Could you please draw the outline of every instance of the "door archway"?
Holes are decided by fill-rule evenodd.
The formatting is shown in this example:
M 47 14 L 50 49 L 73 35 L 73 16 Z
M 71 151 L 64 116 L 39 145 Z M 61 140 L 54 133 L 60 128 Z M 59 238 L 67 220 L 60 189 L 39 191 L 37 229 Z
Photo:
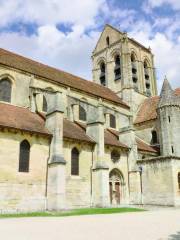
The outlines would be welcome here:
M 109 180 L 110 198 L 110 203 L 113 205 L 120 205 L 122 202 L 125 196 L 125 187 L 124 178 L 121 172 L 117 169 L 113 169 L 109 174 Z

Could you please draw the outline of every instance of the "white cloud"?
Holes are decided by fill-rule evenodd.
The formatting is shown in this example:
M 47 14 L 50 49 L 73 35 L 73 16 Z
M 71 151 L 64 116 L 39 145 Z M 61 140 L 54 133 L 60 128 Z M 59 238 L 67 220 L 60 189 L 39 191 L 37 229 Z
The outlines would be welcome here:
M 180 51 L 180 44 L 176 44 L 169 38 L 163 33 L 158 33 L 158 32 L 152 36 L 151 37 L 152 34 L 148 31 L 140 30 L 136 31 L 136 29 L 130 33 L 130 35 L 147 47 L 150 46 L 155 57 L 155 65 L 157 73 L 158 87 L 159 91 L 161 89 L 162 83 L 164 79 L 165 74 L 174 88 L 179 87 L 180 80 L 179 76 L 180 62 L 180 55 L 178 54 Z
M 179 75 L 180 57 L 178 53 L 180 52 L 180 38 L 177 33 L 180 24 L 179 23 L 178 17 L 172 19 L 168 17 L 164 18 L 154 18 L 152 23 L 146 21 L 138 16 L 136 11 L 129 9 L 124 9 L 114 8 L 108 4 L 107 0 L 74 0 L 73 3 L 68 0 L 16 0 L 0 0 L 0 26 L 6 26 L 14 22 L 20 21 L 24 23 L 34 22 L 38 25 L 37 32 L 30 36 L 23 34 L 23 31 L 18 33 L 10 32 L 1 32 L 0 37 L 1 47 L 9 49 L 31 58 L 83 77 L 89 79 L 92 77 L 91 70 L 91 54 L 100 34 L 97 30 L 89 30 L 96 29 L 98 25 L 103 23 L 104 19 L 111 19 L 110 23 L 112 23 L 122 30 L 130 29 L 130 35 L 137 40 L 148 47 L 150 45 L 155 56 L 155 65 L 158 71 L 158 86 L 161 87 L 162 81 L 166 74 L 174 87 L 179 86 Z M 56 27 L 58 23 L 71 24 L 71 32 L 65 33 Z M 152 7 L 159 6 L 165 2 L 165 0 L 158 0 L 155 4 L 153 0 L 149 0 Z M 165 27 L 164 33 L 157 32 L 153 28 Z M 102 13 L 103 17 L 100 16 Z
M 170 6 L 172 6 L 170 7 L 174 10 L 180 10 L 180 1 L 178 0 L 148 0 L 148 5 L 146 2 L 147 10 L 150 6 L 150 8 L 162 7 L 161 6 L 166 4 Z M 144 9 L 146 8 L 144 4 Z
M 68 0 L 36 0 L 0 0 L 0 20 L 1 18 L 0 25 L 3 26 L 13 23 L 15 21 L 22 21 L 27 23 L 34 22 L 40 25 L 52 24 L 65 23 L 79 24 L 85 26 L 90 26 L 94 24 L 94 19 L 98 12 L 100 7 L 105 3 L 105 0 L 72 0 L 74 1 Z
M 72 32 L 65 34 L 57 29 L 54 25 L 46 25 L 38 28 L 37 35 L 27 36 L 20 33 L 1 33 L 0 36 L 1 47 L 18 53 L 42 62 L 49 65 L 54 66 L 61 69 L 88 79 L 91 79 L 91 54 L 95 45 L 97 40 L 100 33 L 95 31 L 91 32 L 89 35 L 83 34 L 81 26 L 74 27 Z

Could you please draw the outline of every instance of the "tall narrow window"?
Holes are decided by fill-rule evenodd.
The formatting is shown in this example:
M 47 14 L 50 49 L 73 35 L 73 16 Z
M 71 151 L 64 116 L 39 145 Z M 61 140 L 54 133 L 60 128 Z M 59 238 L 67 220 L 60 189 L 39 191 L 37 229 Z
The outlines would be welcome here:
M 101 85 L 105 86 L 106 84 L 106 69 L 105 64 L 103 61 L 100 66 L 100 72 L 101 70 L 100 75 L 100 81 Z
M 79 106 L 79 120 L 86 121 L 86 117 L 87 119 L 86 114 L 86 113 L 85 109 L 81 106 Z
M 158 142 L 157 133 L 154 129 L 152 132 L 152 144 L 157 144 Z
M 77 148 L 73 148 L 71 154 L 71 175 L 79 175 L 79 150 L 78 152 Z
M 180 171 L 178 174 L 178 187 L 180 191 Z
M 149 69 L 147 61 L 145 59 L 144 64 L 144 74 L 145 80 L 146 92 L 147 96 L 151 96 L 150 84 L 150 80 Z
M 108 47 L 110 43 L 110 39 L 108 35 L 106 38 L 106 43 Z
M 144 65 L 144 69 L 145 79 L 148 80 L 149 80 L 149 71 L 147 62 L 145 60 Z
M 43 112 L 47 112 L 47 102 L 45 96 L 43 96 Z
M 11 81 L 7 78 L 0 80 L 0 101 L 9 102 L 11 102 L 11 94 L 12 86 Z
M 115 77 L 115 81 L 121 79 L 121 66 L 120 57 L 118 54 L 115 58 L 115 66 L 114 71 Z
M 30 145 L 28 141 L 27 140 L 23 140 L 20 144 L 19 162 L 19 172 L 28 172 L 29 170 L 29 166 L 30 150 Z
M 116 119 L 114 115 L 110 114 L 110 127 L 112 128 L 116 128 Z
M 137 66 L 134 53 L 132 53 L 131 56 L 131 61 L 132 75 L 132 80 L 135 88 L 137 88 L 137 83 L 138 79 L 137 74 Z

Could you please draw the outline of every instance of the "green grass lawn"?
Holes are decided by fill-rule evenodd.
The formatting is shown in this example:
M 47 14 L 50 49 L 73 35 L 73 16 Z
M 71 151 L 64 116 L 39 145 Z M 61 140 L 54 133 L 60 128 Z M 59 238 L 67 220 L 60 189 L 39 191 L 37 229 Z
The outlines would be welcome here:
M 10 218 L 27 217 L 60 217 L 73 216 L 84 215 L 103 214 L 113 214 L 118 213 L 137 212 L 144 211 L 146 210 L 135 208 L 85 208 L 83 209 L 79 209 L 69 210 L 58 212 L 39 212 L 25 213 L 7 214 L 0 214 L 0 218 Z

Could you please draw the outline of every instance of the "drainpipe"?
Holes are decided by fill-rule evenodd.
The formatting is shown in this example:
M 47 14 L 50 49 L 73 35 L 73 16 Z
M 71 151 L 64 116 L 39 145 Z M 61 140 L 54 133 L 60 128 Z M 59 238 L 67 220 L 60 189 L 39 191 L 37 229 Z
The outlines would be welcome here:
M 50 157 L 50 145 L 52 138 L 51 136 L 51 139 L 49 141 L 49 156 L 47 157 L 46 172 L 46 179 L 45 194 L 45 199 L 46 197 L 45 206 L 45 210 L 47 210 L 47 194 L 48 180 L 48 164 Z
M 90 171 L 90 190 L 91 204 L 91 208 L 92 206 L 92 171 L 93 173 L 92 169 L 93 171 L 94 159 L 94 144 L 92 147 L 92 159 Z
M 143 192 L 142 179 L 142 173 L 143 169 L 142 166 L 139 166 L 140 179 L 140 183 L 141 195 L 141 203 L 143 206 Z
M 128 186 L 129 198 L 130 200 L 130 182 L 129 173 L 130 175 L 129 168 L 129 156 L 130 148 L 127 153 L 127 164 L 128 178 Z

